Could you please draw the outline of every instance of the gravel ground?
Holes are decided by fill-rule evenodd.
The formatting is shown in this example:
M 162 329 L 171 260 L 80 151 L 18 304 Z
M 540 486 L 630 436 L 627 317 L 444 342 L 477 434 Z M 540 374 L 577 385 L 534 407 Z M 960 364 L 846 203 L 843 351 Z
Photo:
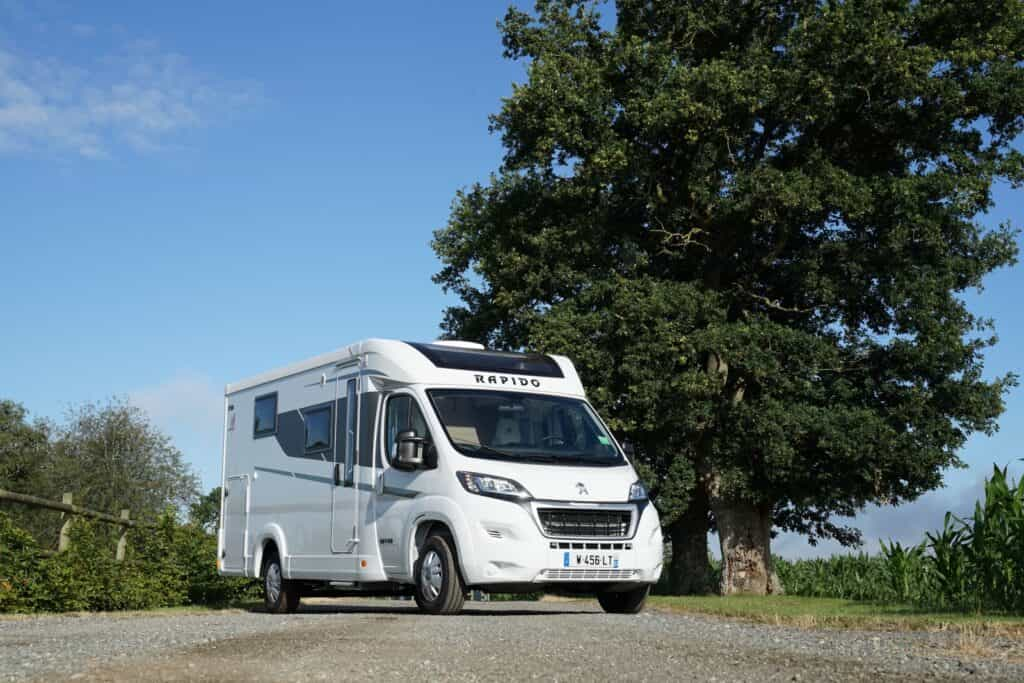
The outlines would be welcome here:
M 405 679 L 516 680 L 533 678 L 587 683 L 600 680 L 811 681 L 953 679 L 1024 680 L 1024 662 L 1007 656 L 1021 643 L 996 639 L 964 643 L 958 633 L 905 633 L 817 630 L 747 624 L 702 616 L 649 611 L 637 616 L 605 615 L 594 602 L 470 603 L 460 617 L 421 616 L 410 602 L 347 599 L 304 606 L 299 614 L 284 616 L 242 611 L 118 615 L 50 616 L 0 619 L 0 680 L 164 681 Z

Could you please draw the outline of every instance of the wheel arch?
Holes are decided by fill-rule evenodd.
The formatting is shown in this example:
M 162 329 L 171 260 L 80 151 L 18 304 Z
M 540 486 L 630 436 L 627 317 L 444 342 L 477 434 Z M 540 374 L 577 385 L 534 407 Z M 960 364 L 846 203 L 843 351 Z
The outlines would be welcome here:
M 287 560 L 287 547 L 284 534 L 280 527 L 276 524 L 268 524 L 260 530 L 254 541 L 253 562 L 252 576 L 258 578 L 262 576 L 262 567 L 267 548 L 272 545 L 276 548 L 282 567 L 282 573 L 289 572 Z
M 445 535 L 451 542 L 452 550 L 455 554 L 456 564 L 464 584 L 467 576 L 465 568 L 463 546 L 460 542 L 455 524 L 445 515 L 437 513 L 418 515 L 412 527 L 407 560 L 409 569 L 409 574 L 415 580 L 414 572 L 415 564 L 419 556 L 420 550 L 427 539 L 434 535 Z

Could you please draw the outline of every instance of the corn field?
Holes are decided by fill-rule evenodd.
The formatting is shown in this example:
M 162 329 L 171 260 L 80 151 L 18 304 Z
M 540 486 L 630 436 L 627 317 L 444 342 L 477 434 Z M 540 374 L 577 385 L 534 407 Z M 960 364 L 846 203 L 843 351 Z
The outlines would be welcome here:
M 973 516 L 962 519 L 950 513 L 945 514 L 943 529 L 927 534 L 920 544 L 906 548 L 897 542 L 881 544 L 881 554 L 871 556 L 865 553 L 821 559 L 789 561 L 776 557 L 774 566 L 787 593 L 796 595 L 910 604 L 921 608 L 1013 613 L 1024 614 L 1024 487 L 1007 476 L 1007 469 L 994 467 L 992 476 L 985 482 L 984 499 L 977 501 Z

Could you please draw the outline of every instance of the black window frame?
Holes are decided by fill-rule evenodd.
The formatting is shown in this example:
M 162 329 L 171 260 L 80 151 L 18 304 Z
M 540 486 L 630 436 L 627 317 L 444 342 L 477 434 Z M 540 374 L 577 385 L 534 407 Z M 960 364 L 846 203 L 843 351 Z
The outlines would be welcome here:
M 303 449 L 305 453 L 317 453 L 329 451 L 333 448 L 335 436 L 333 433 L 334 429 L 333 414 L 334 407 L 332 402 L 327 402 L 300 409 L 300 413 L 303 423 Z M 308 444 L 309 439 L 308 416 L 323 412 L 327 412 L 327 444 L 310 447 Z
M 279 424 L 278 397 L 277 391 L 255 396 L 253 404 L 254 409 L 253 424 L 253 438 L 261 438 L 276 435 Z M 272 398 L 274 403 L 274 411 L 273 427 L 268 429 L 258 430 L 258 420 L 256 406 L 260 401 Z

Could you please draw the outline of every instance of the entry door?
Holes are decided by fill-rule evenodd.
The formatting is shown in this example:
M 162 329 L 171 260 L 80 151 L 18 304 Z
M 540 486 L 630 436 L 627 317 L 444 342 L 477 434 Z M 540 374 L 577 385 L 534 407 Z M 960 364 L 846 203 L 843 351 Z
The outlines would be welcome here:
M 420 469 L 409 471 L 395 468 L 390 465 L 396 454 L 396 437 L 399 432 L 409 430 L 430 440 L 431 436 L 416 396 L 403 391 L 388 396 L 382 421 L 383 427 L 380 436 L 384 465 L 377 487 L 377 528 L 382 563 L 389 574 L 400 575 L 412 569 L 406 566 L 409 553 L 405 546 L 409 541 L 408 529 L 411 522 L 412 504 L 414 498 L 431 490 L 430 485 L 436 471 Z
M 336 401 L 337 406 L 338 436 L 335 440 L 333 474 L 331 550 L 336 553 L 353 553 L 358 541 L 358 469 L 356 465 L 356 452 L 359 421 L 359 376 L 339 380 L 340 400 Z
M 247 475 L 230 476 L 226 481 L 223 504 L 223 531 L 222 566 L 224 571 L 244 573 L 245 569 L 245 561 L 248 554 L 247 535 L 249 480 Z

